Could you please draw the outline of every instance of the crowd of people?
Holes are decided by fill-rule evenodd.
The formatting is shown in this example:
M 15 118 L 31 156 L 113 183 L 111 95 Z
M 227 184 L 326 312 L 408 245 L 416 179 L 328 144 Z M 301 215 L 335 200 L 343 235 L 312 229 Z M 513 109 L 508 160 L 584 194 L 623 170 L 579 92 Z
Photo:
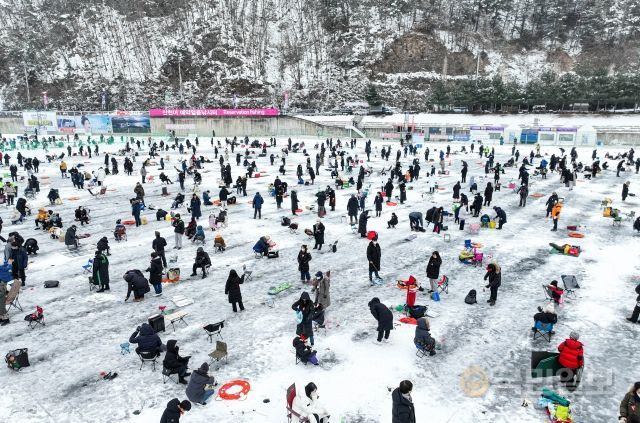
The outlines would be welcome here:
M 408 200 L 407 192 L 422 186 L 429 200 L 427 209 L 390 214 L 386 229 L 395 230 L 401 219 L 407 218 L 410 232 L 424 232 L 432 224 L 434 234 L 447 233 L 451 216 L 461 229 L 474 218 L 483 226 L 493 225 L 500 231 L 508 223 L 504 197 L 496 195 L 503 187 L 505 168 L 517 168 L 517 183 L 512 189 L 519 199 L 518 208 L 526 208 L 532 177 L 548 178 L 557 173 L 559 186 L 572 190 L 581 173 L 588 181 L 600 177 L 609 167 L 595 152 L 589 165 L 580 162 L 575 147 L 567 154 L 540 155 L 540 148 L 521 158 L 515 142 L 509 159 L 504 163 L 497 162 L 494 148 L 478 144 L 478 156 L 485 161 L 483 174 L 474 174 L 465 160 L 461 160 L 460 176 L 452 188 L 454 207 L 434 203 L 433 196 L 438 190 L 440 178 L 450 176 L 452 156 L 474 154 L 475 143 L 470 144 L 470 152 L 423 148 L 424 161 L 411 143 L 402 143 L 396 151 L 395 160 L 390 159 L 392 147 L 374 148 L 371 141 L 365 141 L 363 157 L 358 157 L 355 138 L 345 143 L 329 139 L 316 145 L 312 153 L 301 144 L 294 149 L 291 138 L 277 156 L 267 154 L 278 149 L 275 139 L 254 146 L 261 152 L 257 157 L 247 148 L 240 152 L 240 144 L 249 144 L 248 140 L 228 139 L 211 143 L 214 158 L 197 155 L 199 142 L 157 141 L 148 138 L 146 146 L 140 140 L 127 142 L 122 151 L 124 173 L 133 179 L 136 166 L 140 178 L 129 192 L 131 222 L 114 219 L 113 237 L 118 242 L 127 238 L 127 229 L 146 225 L 145 211 L 154 210 L 158 224 L 168 221 L 174 235 L 172 245 L 156 230 L 151 244 L 147 246 L 148 263 L 128 270 L 122 276 L 127 285 L 125 301 L 142 302 L 153 286 L 155 296 L 163 296 L 163 280 L 168 273 L 167 249 L 182 251 L 184 238 L 197 246 L 190 276 L 206 279 L 217 265 L 207 251 L 207 233 L 214 232 L 214 252 L 224 252 L 227 247 L 221 233 L 229 230 L 229 207 L 254 188 L 253 183 L 262 157 L 280 171 L 266 192 L 251 192 L 252 218 L 258 221 L 274 209 L 279 211 L 288 196 L 292 217 L 301 213 L 299 195 L 321 179 L 328 179 L 329 185 L 318 186 L 307 200 L 314 206 L 309 208 L 317 217 L 307 235 L 314 241 L 313 254 L 320 253 L 335 224 L 324 217 L 340 214 L 359 236 L 369 241 L 363 251 L 351 251 L 354 267 L 365 260 L 371 285 L 383 285 L 382 269 L 383 255 L 378 233 L 368 229 L 369 220 L 381 217 L 385 206 L 408 203 L 413 207 L 419 206 Z M 62 202 L 59 192 L 68 179 L 76 190 L 107 187 L 110 176 L 118 174 L 120 164 L 114 153 L 104 152 L 104 164 L 91 173 L 75 158 L 90 154 L 99 155 L 99 144 L 74 152 L 68 147 L 66 157 L 47 159 L 58 163 L 60 177 L 51 181 L 47 198 L 50 209 L 40 206 L 34 219 L 36 229 L 46 232 L 51 239 L 61 238 L 70 251 L 79 251 L 86 235 L 78 232 L 79 227 L 96 228 L 96 219 L 85 204 L 73 209 L 73 222 L 64 222 L 56 209 Z M 295 333 L 292 325 L 293 347 L 298 362 L 318 366 L 323 364 L 317 345 L 317 328 L 325 328 L 326 313 L 331 313 L 331 271 L 314 265 L 312 253 L 306 244 L 302 244 L 296 258 L 302 292 L 291 307 L 296 317 Z M 178 376 L 178 383 L 186 385 L 187 400 L 171 399 L 160 422 L 175 422 L 196 403 L 205 404 L 214 395 L 216 383 L 206 362 L 190 372 L 190 356 L 182 356 L 176 339 L 167 340 L 166 345 L 148 323 L 142 323 L 128 340 L 136 346 L 135 352 L 145 359 L 159 358 L 164 353 L 163 368 Z M 5 152 L 4 163 L 9 166 L 11 181 L 5 181 L 0 190 L 0 198 L 9 206 L 16 205 L 12 224 L 25 223 L 32 210 L 25 194 L 31 190 L 36 195 L 40 190 L 38 157 L 24 157 L 18 151 L 15 164 Z M 181 154 L 174 178 L 181 189 L 174 198 L 165 198 L 163 208 L 150 208 L 151 167 L 157 165 L 154 159 L 168 151 Z M 10 280 L 25 285 L 29 263 L 28 255 L 38 250 L 37 240 L 24 240 L 18 231 L 11 231 L 6 239 L 5 260 L 10 266 Z M 90 265 L 91 279 L 99 294 L 112 291 L 108 239 L 100 233 Z M 291 408 L 312 422 L 329 422 L 330 412 L 318 402 L 317 388 L 312 381 L 297 396 Z M 404 380 L 391 394 L 393 423 L 412 423 L 416 421 L 410 381 Z M 376 326 L 375 345 L 387 344 L 394 327 L 394 312 L 375 295 L 367 304 Z M 558 346 L 560 366 L 574 370 L 583 369 L 585 352 L 578 333 L 574 331 Z M 415 316 L 414 338 L 407 343 L 428 356 L 437 355 L 438 343 L 432 334 L 431 322 L 424 314 Z M 534 331 L 538 323 L 554 325 L 558 320 L 556 308 L 562 305 L 564 292 L 555 280 L 546 285 L 552 301 L 534 315 Z M 223 289 L 233 313 L 245 312 L 242 293 L 246 275 L 230 269 Z M 487 263 L 482 285 L 489 291 L 488 305 L 496 306 L 504 270 L 496 259 Z M 428 294 L 437 293 L 443 270 L 443 258 L 438 250 L 424 258 Z M 557 231 L 564 202 L 554 191 L 546 201 L 543 208 L 553 221 L 552 231 Z M 202 190 L 204 169 L 210 170 L 219 164 L 218 199 L 208 190 Z M 633 422 L 640 387 L 625 396 L 620 416 Z M 288 156 L 302 150 L 307 162 L 297 166 L 290 185 L 285 181 Z M 253 249 L 259 256 L 279 257 L 269 236 L 263 235 Z M 376 188 L 370 181 L 374 171 L 368 164 L 373 154 L 384 160 L 380 174 L 385 180 Z M 0 325 L 11 323 L 4 303 L 8 293 L 6 280 L 0 283 Z M 617 178 L 627 165 L 639 167 L 632 148 L 621 160 L 616 168 Z M 164 186 L 174 184 L 161 157 L 159 183 Z M 622 202 L 631 196 L 629 180 L 622 183 Z M 338 204 L 338 191 L 350 190 L 345 204 Z M 629 321 L 636 323 L 640 314 L 640 306 L 636 306 Z M 235 172 L 241 172 L 235 180 L 229 158 L 235 154 Z M 491 174 L 493 181 L 480 188 L 478 182 Z M 24 187 L 18 177 L 21 172 L 27 173 Z M 634 221 L 633 228 L 640 231 L 640 217 Z M 141 158 L 139 153 L 147 149 L 149 158 Z

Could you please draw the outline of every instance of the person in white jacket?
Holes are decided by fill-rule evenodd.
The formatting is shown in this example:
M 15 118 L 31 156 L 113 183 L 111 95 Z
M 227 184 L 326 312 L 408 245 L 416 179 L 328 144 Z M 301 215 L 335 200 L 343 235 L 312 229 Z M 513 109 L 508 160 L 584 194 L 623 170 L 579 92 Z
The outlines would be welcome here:
M 296 389 L 296 396 L 293 401 L 292 406 L 293 411 L 297 413 L 302 417 L 309 419 L 310 423 L 328 423 L 330 415 L 324 407 L 318 400 L 317 387 L 313 382 L 306 385 L 303 392 L 300 390 Z
M 100 167 L 97 172 L 96 175 L 97 182 L 99 186 L 102 186 L 104 181 L 106 177 L 106 174 L 103 168 L 101 167 Z

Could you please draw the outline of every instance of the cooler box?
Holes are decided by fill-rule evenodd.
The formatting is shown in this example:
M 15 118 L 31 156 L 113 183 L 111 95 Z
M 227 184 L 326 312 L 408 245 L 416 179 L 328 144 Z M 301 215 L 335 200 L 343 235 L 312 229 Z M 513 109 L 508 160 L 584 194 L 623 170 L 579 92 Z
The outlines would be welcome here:
M 165 332 L 165 322 L 164 315 L 160 314 L 157 314 L 150 317 L 149 316 L 148 322 L 155 332 L 157 333 L 161 331 Z

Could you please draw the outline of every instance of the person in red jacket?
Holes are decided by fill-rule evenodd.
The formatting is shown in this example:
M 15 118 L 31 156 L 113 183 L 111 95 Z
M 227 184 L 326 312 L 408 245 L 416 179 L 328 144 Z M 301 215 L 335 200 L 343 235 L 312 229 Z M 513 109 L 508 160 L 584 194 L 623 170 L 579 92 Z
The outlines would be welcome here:
M 584 365 L 584 357 L 583 344 L 578 341 L 579 335 L 576 331 L 571 331 L 569 340 L 568 338 L 557 347 L 560 354 L 558 358 L 558 363 L 565 368 L 568 369 L 574 370 L 571 375 L 571 379 L 566 380 L 567 386 L 574 385 L 578 373 L 576 370 L 581 369 Z

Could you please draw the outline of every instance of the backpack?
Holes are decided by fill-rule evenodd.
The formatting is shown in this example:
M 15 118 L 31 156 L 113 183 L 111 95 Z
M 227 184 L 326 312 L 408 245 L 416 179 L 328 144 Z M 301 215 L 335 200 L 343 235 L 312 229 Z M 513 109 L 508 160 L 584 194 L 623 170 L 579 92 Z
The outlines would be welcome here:
M 475 289 L 471 289 L 465 298 L 465 303 L 471 305 L 477 303 L 477 302 L 476 298 L 477 294 Z
M 269 251 L 267 254 L 267 258 L 278 258 L 279 256 L 279 252 L 277 251 Z
M 289 226 L 291 223 L 291 219 L 287 217 L 282 217 L 281 222 L 281 226 Z
M 413 318 L 419 318 L 424 317 L 427 310 L 426 306 L 419 305 L 415 305 L 413 306 L 408 306 L 409 316 Z
M 27 254 L 35 254 L 39 249 L 38 243 L 36 239 L 32 238 L 30 238 L 26 240 L 24 245 L 26 250 Z

